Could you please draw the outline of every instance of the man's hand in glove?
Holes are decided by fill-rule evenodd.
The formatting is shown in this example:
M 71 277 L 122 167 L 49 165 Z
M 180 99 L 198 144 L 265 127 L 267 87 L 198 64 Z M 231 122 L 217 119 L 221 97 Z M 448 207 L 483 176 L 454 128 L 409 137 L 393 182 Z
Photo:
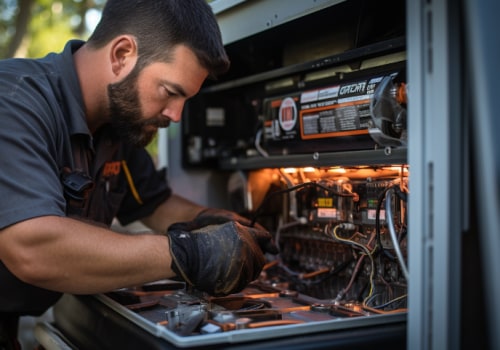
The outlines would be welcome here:
M 268 232 L 259 228 L 245 226 L 235 221 L 225 221 L 227 222 L 213 225 L 195 227 L 193 222 L 175 224 L 169 227 L 167 234 L 170 242 L 170 250 L 172 257 L 172 269 L 177 275 L 196 288 L 215 296 L 222 296 L 241 291 L 246 285 L 257 278 L 266 262 L 263 254 L 271 243 L 272 237 Z
M 206 208 L 199 213 L 192 221 L 183 223 L 183 227 L 187 230 L 191 231 L 200 228 L 210 225 L 216 225 L 225 223 L 230 221 L 234 221 L 244 226 L 252 227 L 262 231 L 267 231 L 264 227 L 257 223 L 253 225 L 251 220 L 231 211 L 223 209 L 213 208 Z M 277 254 L 279 250 L 272 239 L 267 241 L 265 246 L 261 247 L 263 251 L 273 254 Z
M 208 225 L 225 223 L 229 221 L 235 221 L 245 226 L 251 226 L 251 220 L 248 219 L 232 211 L 227 210 L 223 209 L 213 208 L 206 208 L 200 212 L 192 222 L 194 224 L 199 227 L 202 227 Z M 258 224 L 254 225 L 265 231 L 263 227 Z

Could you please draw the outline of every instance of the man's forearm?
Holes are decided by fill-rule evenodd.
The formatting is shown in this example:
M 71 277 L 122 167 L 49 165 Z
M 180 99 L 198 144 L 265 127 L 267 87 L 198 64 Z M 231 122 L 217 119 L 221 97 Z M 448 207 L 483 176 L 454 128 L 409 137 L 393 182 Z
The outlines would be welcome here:
M 0 258 L 13 274 L 25 282 L 54 291 L 82 294 L 100 293 L 118 288 L 132 286 L 173 276 L 168 240 L 165 236 L 152 234 L 136 235 L 128 235 L 113 232 L 107 229 L 64 217 L 47 216 L 28 220 L 11 226 L 0 232 Z

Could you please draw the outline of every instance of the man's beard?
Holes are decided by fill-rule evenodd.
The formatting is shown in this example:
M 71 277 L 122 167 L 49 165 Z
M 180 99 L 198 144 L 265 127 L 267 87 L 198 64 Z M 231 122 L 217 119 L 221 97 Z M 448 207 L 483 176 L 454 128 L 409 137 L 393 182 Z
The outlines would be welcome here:
M 108 85 L 108 91 L 109 109 L 112 127 L 121 139 L 138 147 L 144 147 L 152 141 L 157 132 L 157 127 L 169 127 L 169 121 L 163 117 L 159 116 L 155 118 L 146 119 L 142 113 L 137 86 L 137 81 L 138 71 L 134 70 L 120 82 Z M 152 125 L 154 128 L 147 128 Z

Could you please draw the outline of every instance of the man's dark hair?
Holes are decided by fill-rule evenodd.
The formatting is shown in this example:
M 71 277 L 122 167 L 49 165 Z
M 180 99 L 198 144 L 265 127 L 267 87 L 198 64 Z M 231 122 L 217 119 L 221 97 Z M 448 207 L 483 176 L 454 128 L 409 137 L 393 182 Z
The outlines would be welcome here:
M 210 76 L 214 78 L 223 73 L 229 68 L 229 60 L 223 46 L 219 27 L 211 8 L 205 0 L 108 0 L 103 10 L 101 19 L 88 41 L 89 46 L 95 48 L 102 48 L 118 35 L 128 34 L 135 37 L 138 45 L 138 60 L 136 69 L 141 69 L 150 64 L 157 61 L 168 62 L 173 48 L 180 44 L 184 44 L 194 52 L 202 66 L 208 71 Z

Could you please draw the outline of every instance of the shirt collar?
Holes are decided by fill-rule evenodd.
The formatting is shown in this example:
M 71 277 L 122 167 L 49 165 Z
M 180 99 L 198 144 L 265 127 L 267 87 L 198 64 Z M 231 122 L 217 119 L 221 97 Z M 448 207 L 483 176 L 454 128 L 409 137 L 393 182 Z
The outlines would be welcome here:
M 62 52 L 54 56 L 54 62 L 59 74 L 60 102 L 64 107 L 66 114 L 67 123 L 70 134 L 87 134 L 91 139 L 91 134 L 87 125 L 85 113 L 85 106 L 78 76 L 76 70 L 73 55 L 84 43 L 82 40 L 70 40 L 65 46 Z

